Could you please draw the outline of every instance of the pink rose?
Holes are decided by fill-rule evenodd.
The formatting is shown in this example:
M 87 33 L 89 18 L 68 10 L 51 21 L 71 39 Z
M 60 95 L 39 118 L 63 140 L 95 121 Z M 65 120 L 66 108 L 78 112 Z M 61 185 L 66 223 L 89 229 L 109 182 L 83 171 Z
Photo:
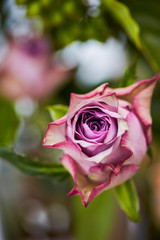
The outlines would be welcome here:
M 126 88 L 113 89 L 109 88 L 107 83 L 102 85 L 90 93 L 82 95 L 75 94 L 71 94 L 71 99 L 68 113 L 62 118 L 54 122 L 50 122 L 43 141 L 43 146 L 62 149 L 64 152 L 61 162 L 73 177 L 75 184 L 69 195 L 74 195 L 79 194 L 82 198 L 83 205 L 87 206 L 89 202 L 103 191 L 118 185 L 130 178 L 136 173 L 149 145 L 151 144 L 151 126 L 152 122 L 150 114 L 150 108 L 152 93 L 160 75 L 158 75 L 151 79 L 138 82 Z
M 1 94 L 12 100 L 27 96 L 31 97 L 33 99 L 37 100 L 41 100 L 49 96 L 48 95 L 57 90 L 58 87 L 68 78 L 69 74 L 69 68 L 59 63 L 53 62 L 48 43 L 43 39 L 36 37 L 32 37 L 14 38 L 9 45 L 8 50 L 3 60 L 0 70 L 0 90 Z

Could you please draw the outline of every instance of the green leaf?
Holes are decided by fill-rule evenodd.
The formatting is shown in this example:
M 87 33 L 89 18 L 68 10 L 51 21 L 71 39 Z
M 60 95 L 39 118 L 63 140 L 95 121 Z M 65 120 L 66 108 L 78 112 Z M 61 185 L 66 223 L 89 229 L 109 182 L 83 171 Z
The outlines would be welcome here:
M 61 164 L 57 163 L 41 162 L 37 160 L 31 160 L 26 156 L 18 155 L 12 151 L 6 148 L 2 148 L 1 146 L 0 151 L 0 157 L 11 164 L 15 167 L 22 171 L 24 173 L 28 175 L 37 176 L 42 176 L 63 177 L 61 178 L 68 177 L 69 175 L 69 173 L 67 171 Z
M 155 71 L 156 72 L 160 70 L 160 53 L 159 55 L 160 49 L 160 27 L 159 29 L 160 23 L 160 7 L 159 0 L 149 1 L 151 0 L 144 0 L 138 1 L 140 0 L 122 0 L 124 4 L 126 4 L 130 10 L 134 18 L 139 25 L 141 30 L 141 39 L 143 47 L 143 51 L 146 58 L 150 63 L 152 67 Z
M 131 64 L 126 70 L 124 76 L 120 79 L 118 83 L 118 87 L 126 87 L 134 83 L 136 78 L 136 72 L 137 60 L 137 56 L 134 61 Z
M 106 8 L 106 9 L 112 16 L 121 26 L 123 28 L 130 39 L 137 47 L 139 49 L 143 48 L 142 47 L 141 45 L 140 34 L 140 28 L 136 21 L 132 18 L 129 8 L 124 4 L 118 1 L 114 0 L 104 0 L 101 2 L 103 2 Z
M 53 121 L 57 120 L 63 117 L 68 111 L 68 106 L 64 105 L 62 105 L 58 104 L 58 105 L 47 106 L 47 108 L 49 111 L 51 117 Z
M 125 212 L 130 219 L 130 220 L 134 222 L 138 222 L 140 221 L 139 210 L 139 200 L 137 195 L 135 186 L 132 180 L 129 180 L 114 188 L 113 190 L 118 201 L 121 207 Z
M 19 122 L 18 118 L 11 103 L 1 98 L 0 99 L 0 146 L 5 145 L 12 142 L 14 140 L 16 131 L 18 126 Z

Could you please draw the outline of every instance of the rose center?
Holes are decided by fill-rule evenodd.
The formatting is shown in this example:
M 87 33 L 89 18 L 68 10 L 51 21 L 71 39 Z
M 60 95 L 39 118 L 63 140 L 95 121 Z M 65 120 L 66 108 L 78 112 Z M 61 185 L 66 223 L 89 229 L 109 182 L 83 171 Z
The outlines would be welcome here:
M 108 116 L 106 114 L 104 117 L 104 112 L 102 116 L 102 112 L 98 111 L 90 110 L 89 114 L 88 112 L 82 113 L 82 114 L 79 119 L 78 119 L 81 126 L 84 125 L 87 125 L 91 131 L 95 133 L 101 131 L 101 132 L 105 132 L 109 130 L 110 126 L 110 121 Z M 81 124 L 82 122 L 82 125 Z
M 87 123 L 87 124 L 92 131 L 99 131 L 103 129 L 105 129 L 105 131 L 107 127 L 108 129 L 108 124 L 105 123 L 105 121 L 98 118 L 93 118 L 92 120 Z

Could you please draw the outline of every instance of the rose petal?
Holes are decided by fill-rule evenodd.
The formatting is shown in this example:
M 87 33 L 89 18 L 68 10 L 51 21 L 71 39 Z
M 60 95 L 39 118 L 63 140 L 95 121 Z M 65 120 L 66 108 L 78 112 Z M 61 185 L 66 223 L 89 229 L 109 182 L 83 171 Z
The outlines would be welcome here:
M 82 107 L 87 107 L 91 106 L 92 108 L 96 106 L 97 105 L 101 105 L 101 103 L 104 104 L 108 105 L 108 109 L 111 113 L 120 117 L 117 112 L 118 102 L 115 93 L 106 93 L 105 95 L 97 94 L 96 94 L 92 97 L 88 99 L 88 97 L 83 97 L 86 95 L 79 95 L 71 93 L 71 98 L 69 110 L 67 115 L 71 118 L 74 116 L 77 111 L 81 110 Z M 105 109 L 103 105 L 102 104 L 102 108 Z
M 45 136 L 43 140 L 42 145 L 48 147 L 52 147 L 57 143 L 62 142 L 66 140 L 65 136 L 66 126 L 67 117 L 65 115 L 64 117 L 54 122 L 49 123 L 47 130 L 45 134 Z
M 72 158 L 73 158 L 76 163 L 79 164 L 80 167 L 84 174 L 88 175 L 88 172 L 90 167 L 95 165 L 96 163 L 93 161 L 86 161 L 85 157 L 84 159 L 84 154 L 83 154 L 81 149 L 75 144 L 71 141 L 69 140 L 65 142 L 58 143 L 53 147 L 60 149 L 64 151 L 64 155 L 68 155 Z
M 129 147 L 122 145 L 124 144 L 123 137 L 118 137 L 120 138 L 117 138 L 112 147 L 112 149 L 111 153 L 105 156 L 101 163 L 104 163 L 111 164 L 115 166 L 114 172 L 116 175 L 119 171 L 123 163 L 131 157 L 133 153 L 129 148 Z
M 121 184 L 122 183 L 129 179 L 133 176 L 134 176 L 137 171 L 139 168 L 138 166 L 132 165 L 127 165 L 123 167 L 122 166 L 121 170 L 117 176 L 115 174 L 111 173 L 109 180 L 108 180 L 102 184 L 99 185 L 93 188 L 92 192 L 89 194 L 88 199 L 87 201 L 83 202 L 83 204 L 86 208 L 87 206 L 91 200 L 92 200 L 97 196 L 104 191 L 114 187 Z
M 114 167 L 112 164 L 100 164 L 96 166 L 92 166 L 89 170 L 89 176 L 88 176 L 91 181 L 97 183 L 95 184 L 100 184 L 105 182 L 109 180 L 110 176 L 110 173 L 113 171 Z
M 105 190 L 109 189 L 118 185 L 122 183 L 130 178 L 136 173 L 139 168 L 138 166 L 132 165 L 127 165 L 122 167 L 120 172 L 116 175 L 111 171 L 112 167 L 110 166 L 105 166 L 105 171 L 107 172 L 108 170 L 107 177 L 107 181 L 99 185 L 96 185 L 89 181 L 88 180 L 84 175 L 79 172 L 75 163 L 72 158 L 68 155 L 64 154 L 61 160 L 63 162 L 62 163 L 68 171 L 69 171 L 73 178 L 75 185 L 72 190 L 67 194 L 70 196 L 79 195 L 81 196 L 83 204 L 86 208 L 89 203 L 92 200 L 102 192 Z M 92 169 L 95 173 L 97 169 L 97 174 L 100 174 L 99 169 L 94 168 L 96 169 Z
M 131 164 L 129 165 L 122 166 L 120 172 L 119 171 L 118 175 L 112 174 L 111 181 L 109 185 L 105 190 L 109 189 L 121 184 L 127 180 L 133 177 L 138 170 L 139 170 L 139 166 Z
M 139 81 L 127 87 L 114 89 L 109 88 L 105 89 L 104 95 L 105 94 L 117 93 L 116 94 L 117 97 L 130 103 L 133 105 L 133 98 L 139 93 L 149 86 L 153 84 L 155 85 L 157 82 L 160 76 L 159 72 L 157 75 L 150 79 Z M 153 89 L 150 90 L 153 91 Z
M 139 164 L 142 160 L 146 152 L 147 148 L 146 138 L 145 138 L 142 127 L 139 120 L 135 114 L 133 113 L 135 112 L 130 112 L 127 116 L 128 129 L 123 136 L 122 139 L 121 145 L 130 149 L 133 153 L 132 157 L 129 159 L 128 159 L 126 163 L 129 164 Z
M 154 82 L 140 92 L 134 97 L 133 102 L 134 108 L 138 116 L 143 124 L 145 125 L 144 130 L 147 137 L 147 141 L 148 145 L 150 145 L 152 140 L 152 137 L 150 133 L 150 127 L 152 123 L 152 119 L 150 114 L 151 104 L 151 100 L 153 92 L 154 89 L 157 81 L 159 77 L 154 81 Z
M 133 110 L 133 106 L 128 102 L 124 100 L 120 99 L 119 98 L 118 103 L 119 103 L 118 112 L 123 118 L 124 119 L 126 119 L 127 116 L 130 111 Z
M 126 120 L 122 119 L 118 119 L 118 130 L 117 137 L 118 137 L 124 134 L 127 129 L 128 131 L 128 124 Z
M 102 184 L 95 187 L 93 189 L 88 198 L 88 199 L 85 203 L 85 208 L 89 203 L 89 202 L 95 198 L 97 196 L 104 191 L 114 187 L 121 184 L 122 183 L 129 179 L 133 176 L 134 176 L 137 171 L 138 171 L 139 167 L 135 165 L 126 165 L 121 168 L 121 170 L 118 175 L 116 175 L 112 173 L 110 176 L 109 180 L 108 180 Z
M 109 83 L 104 83 L 106 84 L 103 84 L 94 90 L 86 94 L 77 94 L 71 93 L 71 99 L 69 108 L 69 112 L 71 112 L 75 106 L 82 102 L 83 101 L 87 99 L 92 99 L 90 98 L 96 97 L 102 95 L 106 88 L 107 88 L 108 84 Z
M 75 185 L 72 190 L 68 193 L 69 196 L 73 196 L 79 194 L 81 196 L 83 204 L 85 205 L 86 200 L 87 202 L 88 197 L 94 186 L 94 184 L 88 182 L 84 175 L 79 173 L 77 170 L 77 167 L 75 163 L 71 157 L 69 155 L 65 154 L 64 154 L 61 160 L 61 161 L 65 168 L 69 171 L 73 178 Z
M 89 158 L 93 158 L 96 157 L 97 154 L 100 159 L 100 153 L 103 153 L 105 150 L 106 154 L 108 152 L 106 151 L 107 149 L 110 154 L 110 151 L 112 151 L 112 147 L 113 143 L 111 142 L 107 144 L 95 144 L 88 147 L 81 147 L 82 149 L 82 151 L 88 158 L 89 161 Z M 109 150 L 110 149 L 111 147 L 111 150 Z M 94 158 L 96 159 L 98 158 Z
M 156 76 L 151 79 L 145 80 L 140 81 L 128 87 L 116 89 L 112 89 L 108 88 L 105 90 L 105 94 L 106 93 L 114 92 L 118 98 L 120 98 L 129 102 L 133 105 L 134 108 L 136 113 L 140 119 L 144 126 L 143 125 L 144 130 L 147 140 L 147 144 L 150 145 L 151 143 L 151 131 L 150 127 L 152 123 L 152 120 L 150 115 L 150 111 L 151 99 L 153 91 L 158 80 L 160 76 L 160 74 L 157 74 Z

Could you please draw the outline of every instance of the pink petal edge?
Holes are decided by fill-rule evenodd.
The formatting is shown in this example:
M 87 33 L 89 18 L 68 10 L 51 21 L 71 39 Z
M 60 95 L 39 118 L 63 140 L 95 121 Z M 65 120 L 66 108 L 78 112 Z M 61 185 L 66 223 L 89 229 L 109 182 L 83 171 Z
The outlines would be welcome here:
M 82 101 L 88 99 L 93 98 L 93 97 L 102 95 L 107 87 L 108 87 L 108 83 L 104 83 L 106 84 L 103 84 L 94 90 L 86 94 L 79 94 L 71 93 L 70 102 L 69 108 L 69 112 L 71 112 L 74 107 Z
M 55 144 L 66 140 L 65 137 L 65 125 L 67 120 L 67 116 L 66 115 L 60 119 L 56 121 L 52 122 L 49 123 L 46 131 L 45 134 L 44 138 L 42 142 L 42 146 L 49 147 L 51 147 Z

